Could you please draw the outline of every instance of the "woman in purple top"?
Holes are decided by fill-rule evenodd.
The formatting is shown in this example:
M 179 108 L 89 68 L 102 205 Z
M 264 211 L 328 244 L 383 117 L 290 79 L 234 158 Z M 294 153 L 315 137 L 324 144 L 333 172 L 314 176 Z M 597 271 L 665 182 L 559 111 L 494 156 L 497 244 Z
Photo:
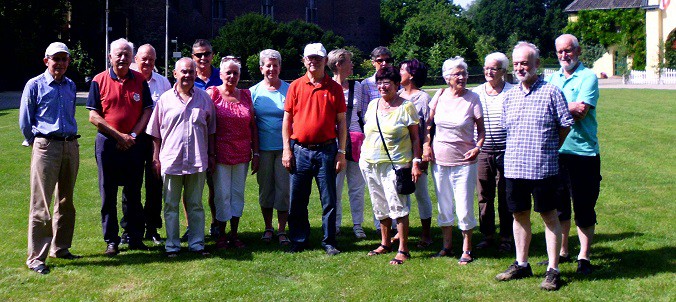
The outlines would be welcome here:
M 458 226 L 462 232 L 463 238 L 463 252 L 458 264 L 466 264 L 473 261 L 471 254 L 472 247 L 471 243 L 472 229 L 477 225 L 473 211 L 473 199 L 477 176 L 477 157 L 484 142 L 485 133 L 482 110 L 479 95 L 466 89 L 468 75 L 467 66 L 462 57 L 455 57 L 444 62 L 442 69 L 443 76 L 449 86 L 437 92 L 430 103 L 430 117 L 426 140 L 423 146 L 423 161 L 433 161 L 432 172 L 437 195 L 439 212 L 438 223 L 441 227 L 443 235 L 443 249 L 433 257 L 452 257 L 451 241 L 452 227 L 455 221 L 454 211 L 458 219 Z M 475 126 L 477 131 L 477 140 L 474 139 Z
M 237 85 L 240 77 L 241 64 L 239 59 L 227 55 L 222 61 L 220 67 L 220 76 L 223 81 L 222 85 L 207 88 L 207 92 L 212 98 L 216 111 L 216 168 L 213 175 L 214 189 L 214 200 L 220 236 L 216 243 L 217 248 L 235 247 L 240 248 L 246 247 L 238 237 L 238 224 L 244 208 L 244 195 L 245 183 L 249 162 L 251 162 L 252 175 L 258 171 L 258 136 L 250 90 L 246 89 L 238 89 Z M 227 237 L 225 231 L 228 219 L 231 221 L 231 232 Z

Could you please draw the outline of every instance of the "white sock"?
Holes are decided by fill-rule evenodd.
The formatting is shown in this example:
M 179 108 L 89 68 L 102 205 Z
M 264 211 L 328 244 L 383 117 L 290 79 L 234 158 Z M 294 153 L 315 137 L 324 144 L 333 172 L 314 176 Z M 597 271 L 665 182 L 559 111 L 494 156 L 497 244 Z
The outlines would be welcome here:
M 522 267 L 527 267 L 529 265 L 527 261 L 523 262 L 519 261 L 517 261 L 517 264 Z

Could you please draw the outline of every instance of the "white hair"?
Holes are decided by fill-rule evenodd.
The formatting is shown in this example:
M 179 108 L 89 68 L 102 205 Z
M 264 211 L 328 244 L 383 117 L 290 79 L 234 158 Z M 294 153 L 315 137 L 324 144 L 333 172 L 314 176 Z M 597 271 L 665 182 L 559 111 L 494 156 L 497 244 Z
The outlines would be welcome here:
M 232 59 L 227 58 L 223 58 L 219 66 L 220 69 L 223 70 L 227 68 L 228 66 L 232 65 L 236 66 L 241 72 L 241 63 L 238 62 Z
M 462 68 L 466 70 L 467 70 L 468 67 L 463 57 L 457 56 L 456 57 L 447 59 L 443 64 L 442 69 L 442 75 L 445 77 L 449 75 L 450 75 L 451 71 L 456 68 Z
M 494 61 L 498 62 L 501 68 L 505 70 L 508 68 L 509 64 L 509 58 L 504 54 L 500 52 L 495 52 L 486 56 L 485 59 L 484 63 L 485 65 L 492 61 Z
M 519 41 L 513 49 L 514 51 L 521 48 L 528 48 L 531 50 L 530 52 L 532 56 L 531 58 L 534 59 L 538 59 L 540 54 L 540 52 L 537 46 L 533 44 L 526 41 Z
M 282 61 L 281 55 L 277 50 L 271 49 L 266 49 L 262 51 L 261 51 L 259 55 L 259 66 L 264 66 L 266 58 L 267 59 L 276 59 L 279 64 L 281 67 Z
M 175 65 L 174 70 L 179 70 L 179 64 L 182 62 L 186 62 L 186 61 L 190 63 L 193 69 L 196 69 L 196 65 L 195 61 L 188 57 L 184 57 L 176 61 Z
M 580 48 L 578 38 L 571 34 L 563 34 L 558 37 L 557 37 L 555 41 L 555 45 L 557 45 L 562 42 L 563 42 L 564 39 L 569 39 L 572 43 L 575 48 Z
M 121 38 L 111 42 L 110 47 L 111 50 L 117 47 L 118 46 L 128 47 L 130 48 L 132 53 L 134 53 L 134 47 L 133 43 L 132 43 L 127 40 L 123 38 Z

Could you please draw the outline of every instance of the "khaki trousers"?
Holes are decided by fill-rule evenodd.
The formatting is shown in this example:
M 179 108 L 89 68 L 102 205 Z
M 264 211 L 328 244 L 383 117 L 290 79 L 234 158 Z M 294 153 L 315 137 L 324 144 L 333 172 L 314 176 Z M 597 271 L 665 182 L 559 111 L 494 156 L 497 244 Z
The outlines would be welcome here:
M 45 263 L 48 254 L 53 257 L 60 256 L 68 252 L 72 242 L 75 219 L 75 208 L 73 202 L 73 193 L 79 166 L 79 145 L 77 140 L 69 141 L 60 141 L 43 138 L 35 138 L 32 149 L 30 180 L 31 191 L 30 204 L 30 211 L 28 221 L 28 255 L 26 263 L 28 267 L 32 268 Z M 53 217 L 49 209 L 53 196 L 57 196 L 54 205 Z

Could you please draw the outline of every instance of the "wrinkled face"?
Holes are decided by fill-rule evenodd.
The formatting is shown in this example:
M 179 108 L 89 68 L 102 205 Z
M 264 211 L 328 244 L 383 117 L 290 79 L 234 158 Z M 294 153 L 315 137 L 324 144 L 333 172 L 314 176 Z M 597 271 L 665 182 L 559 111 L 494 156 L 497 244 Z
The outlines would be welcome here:
M 231 86 L 236 87 L 240 78 L 240 69 L 237 65 L 228 63 L 225 68 L 220 70 L 220 77 L 223 82 L 224 83 L 228 86 Z
M 317 55 L 310 55 L 312 56 L 304 57 L 303 60 L 304 66 L 305 66 L 307 70 L 311 73 L 319 72 L 323 72 L 326 65 L 326 61 L 327 61 L 326 57 L 324 57 Z
M 44 62 L 47 67 L 49 73 L 57 80 L 61 80 L 65 74 L 70 62 L 70 58 L 68 54 L 64 52 L 60 52 L 48 57 L 43 59 Z
M 135 57 L 135 62 L 140 72 L 147 78 L 151 75 L 153 71 L 155 66 L 156 56 L 155 52 L 148 48 L 141 48 L 138 52 Z
M 376 82 L 379 93 L 380 93 L 381 97 L 387 100 L 391 99 L 395 96 L 396 96 L 398 88 L 400 83 L 393 82 L 392 80 L 388 79 L 383 79 Z
M 277 59 L 266 58 L 264 61 L 263 65 L 259 67 L 262 74 L 266 79 L 271 80 L 276 80 L 280 77 L 279 76 L 281 69 L 281 67 Z
M 468 76 L 467 70 L 461 67 L 457 67 L 451 70 L 449 75 L 445 76 L 445 79 L 450 88 L 458 88 L 462 89 L 466 88 L 466 87 Z
M 184 87 L 191 87 L 194 85 L 195 77 L 195 69 L 191 61 L 187 60 L 181 60 L 178 64 L 177 68 L 173 71 L 174 76 L 179 84 Z
M 411 81 L 413 77 L 407 70 L 407 65 L 403 63 L 400 69 L 401 81 L 401 85 L 403 86 L 407 86 L 412 83 Z
M 201 70 L 206 70 L 211 65 L 213 58 L 213 50 L 209 47 L 205 47 L 199 46 L 201 47 L 194 47 L 192 50 L 192 59 L 197 63 L 197 68 Z
M 528 82 L 533 80 L 537 75 L 537 69 L 539 66 L 539 59 L 535 58 L 529 48 L 525 47 L 520 47 L 520 48 L 513 50 L 513 64 L 514 74 L 520 82 Z
M 116 74 L 118 71 L 127 72 L 131 63 L 132 59 L 132 50 L 130 46 L 124 43 L 120 43 L 115 45 L 115 47 L 111 49 L 109 56 L 111 64 Z
M 483 69 L 485 78 L 487 82 L 495 81 L 499 81 L 502 80 L 504 75 L 505 75 L 506 71 L 503 67 L 502 69 L 500 62 L 496 60 L 491 60 L 491 61 L 485 63 Z
M 391 65 L 394 61 L 389 55 L 380 55 L 375 59 L 371 61 L 376 70 L 377 71 L 384 67 Z
M 561 39 L 563 40 L 556 44 L 557 57 L 559 61 L 561 67 L 568 71 L 573 71 L 579 61 L 579 57 L 581 53 L 581 47 L 574 47 L 572 39 Z

